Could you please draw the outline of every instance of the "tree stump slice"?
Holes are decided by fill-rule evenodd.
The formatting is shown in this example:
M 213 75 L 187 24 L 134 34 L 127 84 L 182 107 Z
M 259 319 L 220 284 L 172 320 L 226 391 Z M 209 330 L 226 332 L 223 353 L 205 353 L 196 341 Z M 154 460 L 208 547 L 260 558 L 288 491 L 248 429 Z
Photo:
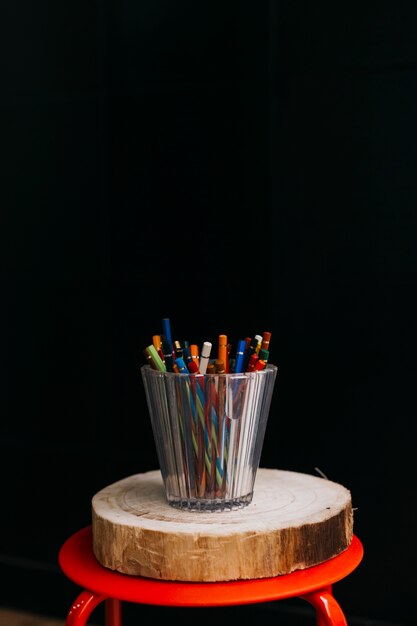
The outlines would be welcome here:
M 321 477 L 275 469 L 259 468 L 256 476 L 253 500 L 248 506 L 237 510 L 217 512 L 184 511 L 174 508 L 167 503 L 160 470 L 132 475 L 105 488 L 92 497 L 92 523 L 93 551 L 101 565 L 121 573 L 165 580 L 207 582 L 274 577 L 316 565 L 339 554 L 349 547 L 353 534 L 353 515 L 350 491 L 343 486 Z

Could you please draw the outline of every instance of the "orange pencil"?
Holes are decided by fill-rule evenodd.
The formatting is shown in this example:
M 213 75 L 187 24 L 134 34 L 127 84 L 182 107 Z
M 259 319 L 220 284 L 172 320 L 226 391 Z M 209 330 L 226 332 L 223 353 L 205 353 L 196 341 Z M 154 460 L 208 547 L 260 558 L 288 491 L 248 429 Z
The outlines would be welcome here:
M 227 364 L 228 360 L 227 351 L 227 335 L 221 333 L 218 337 L 218 360 L 222 361 L 224 365 L 225 372 L 227 372 Z
M 190 344 L 190 352 L 192 359 L 196 364 L 197 366 L 197 370 L 195 371 L 198 371 L 199 365 L 199 350 L 198 345 L 194 344 Z
M 162 339 L 161 335 L 153 335 L 152 338 L 153 345 L 155 348 L 162 361 L 165 363 L 165 360 L 162 348 Z
M 154 346 L 157 351 L 162 348 L 162 340 L 161 335 L 153 335 L 152 337 L 152 341 Z

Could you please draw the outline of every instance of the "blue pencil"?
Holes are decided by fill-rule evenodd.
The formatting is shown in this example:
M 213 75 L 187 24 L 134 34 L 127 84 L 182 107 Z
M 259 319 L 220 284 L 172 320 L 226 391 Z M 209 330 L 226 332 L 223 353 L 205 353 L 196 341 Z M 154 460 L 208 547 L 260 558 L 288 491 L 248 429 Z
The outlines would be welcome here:
M 173 345 L 171 332 L 170 319 L 168 318 L 163 318 L 162 321 L 162 327 L 164 339 L 168 342 L 171 347 L 171 349 Z
M 235 373 L 239 373 L 243 372 L 243 365 L 245 353 L 246 345 L 246 341 L 244 340 L 239 340 L 238 342 L 236 354 L 235 364 L 234 371 Z

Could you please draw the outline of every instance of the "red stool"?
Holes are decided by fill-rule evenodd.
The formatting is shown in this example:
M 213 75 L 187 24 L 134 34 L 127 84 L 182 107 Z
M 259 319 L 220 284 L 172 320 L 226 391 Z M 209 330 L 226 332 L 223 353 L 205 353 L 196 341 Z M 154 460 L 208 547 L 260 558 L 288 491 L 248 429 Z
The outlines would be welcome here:
M 314 606 L 317 618 L 317 626 L 348 626 L 342 610 L 332 594 L 332 584 L 344 578 L 358 566 L 363 556 L 363 546 L 355 535 L 348 549 L 339 555 L 319 565 L 285 575 L 270 578 L 220 582 L 184 582 L 164 581 L 119 573 L 102 566 L 95 557 L 92 548 L 92 536 L 91 525 L 73 534 L 63 545 L 59 553 L 59 564 L 66 577 L 84 589 L 76 599 L 69 611 L 66 620 L 66 626 L 85 626 L 92 612 L 101 602 L 105 601 L 106 626 L 122 626 L 121 601 L 153 605 L 179 607 L 213 607 L 250 604 L 300 597 Z

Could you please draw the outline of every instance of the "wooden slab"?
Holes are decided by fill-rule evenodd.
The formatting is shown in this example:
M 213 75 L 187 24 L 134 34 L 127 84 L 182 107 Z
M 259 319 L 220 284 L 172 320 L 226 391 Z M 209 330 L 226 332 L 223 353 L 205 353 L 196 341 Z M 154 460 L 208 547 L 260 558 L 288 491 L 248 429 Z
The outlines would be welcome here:
M 127 574 L 167 580 L 198 581 L 220 581 L 272 577 L 316 565 L 339 554 L 349 546 L 353 536 L 353 516 L 350 492 L 344 486 L 317 476 L 274 469 L 258 468 L 252 503 L 244 508 L 232 511 L 215 512 L 181 511 L 170 506 L 166 501 L 160 470 L 133 475 L 106 487 L 92 498 L 92 526 L 94 554 L 100 563 L 106 567 Z

